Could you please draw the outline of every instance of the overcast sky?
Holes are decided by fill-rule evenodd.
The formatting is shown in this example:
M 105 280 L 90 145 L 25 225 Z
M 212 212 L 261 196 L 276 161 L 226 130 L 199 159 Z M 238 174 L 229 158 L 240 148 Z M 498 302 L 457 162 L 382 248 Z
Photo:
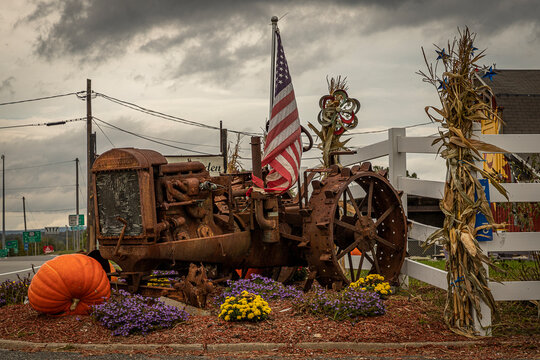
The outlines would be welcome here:
M 281 17 L 279 25 L 296 95 L 302 125 L 316 121 L 319 98 L 327 92 L 326 76 L 343 75 L 349 79 L 349 94 L 362 102 L 357 132 L 407 126 L 427 122 L 423 107 L 437 104 L 436 92 L 414 72 L 424 68 L 421 46 L 425 48 L 430 62 L 435 60 L 434 44 L 442 46 L 457 34 L 457 28 L 467 26 L 477 34 L 476 47 L 488 50 L 483 63 L 502 69 L 535 69 L 540 65 L 540 1 L 487 1 L 412 0 L 408 1 L 150 1 L 144 0 L 1 1 L 0 9 L 0 103 L 86 90 L 86 78 L 92 79 L 93 90 L 155 110 L 216 127 L 221 119 L 226 128 L 250 132 L 260 132 L 268 115 L 271 29 L 270 18 L 274 15 Z M 6 156 L 6 226 L 8 230 L 23 229 L 22 196 L 26 197 L 28 227 L 61 226 L 67 224 L 67 214 L 75 212 L 75 157 L 81 160 L 81 212 L 85 211 L 86 128 L 83 121 L 58 126 L 0 129 L 0 152 Z M 217 131 L 172 122 L 142 114 L 98 97 L 92 101 L 94 116 L 124 129 L 158 138 L 176 140 L 175 146 L 208 153 L 216 153 L 219 140 Z M 73 95 L 50 100 L 0 106 L 0 127 L 74 119 L 86 116 L 86 103 Z M 136 147 L 153 149 L 165 154 L 179 154 L 185 151 L 146 141 L 104 126 L 101 131 L 96 126 L 98 154 L 114 147 Z M 444 178 L 443 162 L 432 155 L 409 155 L 408 168 L 424 179 L 439 180 Z M 383 140 L 387 134 L 353 135 L 351 146 L 360 146 Z M 437 129 L 434 125 L 409 128 L 407 134 L 417 136 L 434 134 Z M 249 138 L 242 139 L 243 157 L 249 157 Z M 315 166 L 318 160 L 304 160 L 302 165 Z M 304 157 L 315 158 L 319 150 L 312 150 Z

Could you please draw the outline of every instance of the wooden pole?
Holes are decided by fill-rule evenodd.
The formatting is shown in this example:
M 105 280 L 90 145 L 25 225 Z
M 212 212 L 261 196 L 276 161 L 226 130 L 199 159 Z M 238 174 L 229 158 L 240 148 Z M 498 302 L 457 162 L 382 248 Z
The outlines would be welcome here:
M 5 219 L 5 155 L 3 154 L 1 155 L 2 163 L 2 249 L 6 249 L 6 240 Z
M 222 147 L 221 149 L 223 158 L 223 164 L 224 168 L 223 173 L 227 173 L 228 159 L 227 160 L 228 153 L 228 141 L 227 136 L 228 134 L 227 129 L 221 129 L 220 140 Z
M 27 231 L 26 213 L 25 208 L 25 198 L 23 195 L 22 199 L 23 205 L 23 210 L 24 226 L 24 231 Z
M 78 223 L 79 213 L 79 170 L 78 172 L 79 166 L 79 159 L 77 158 L 75 159 L 76 167 L 76 213 L 77 221 Z M 74 233 L 72 230 L 72 234 L 74 238 L 74 248 L 73 248 L 75 251 L 75 242 L 76 240 L 78 245 L 79 241 L 80 235 L 79 227 L 77 224 L 77 229 Z
M 87 94 L 86 98 L 87 108 L 87 244 L 86 248 L 90 251 L 95 250 L 95 245 L 93 213 L 93 208 L 92 203 L 93 197 L 91 183 L 92 185 L 92 175 L 91 170 L 94 158 L 94 147 L 92 139 L 92 109 L 91 100 L 92 96 L 91 83 L 91 79 L 87 79 Z

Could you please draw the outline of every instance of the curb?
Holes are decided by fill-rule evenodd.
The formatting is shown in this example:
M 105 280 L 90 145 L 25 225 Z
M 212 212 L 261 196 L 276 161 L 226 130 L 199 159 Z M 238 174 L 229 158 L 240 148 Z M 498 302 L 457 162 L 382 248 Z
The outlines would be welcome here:
M 59 343 L 37 343 L 25 341 L 0 339 L 0 349 L 9 350 L 27 350 L 34 349 L 39 350 L 62 351 L 87 350 L 102 351 L 109 351 L 113 350 L 123 351 L 136 350 L 140 351 L 151 350 L 155 350 L 166 347 L 180 352 L 187 351 L 230 352 L 267 351 L 272 351 L 287 347 L 292 348 L 315 350 L 340 350 L 369 351 L 386 349 L 409 348 L 418 348 L 428 346 L 469 346 L 479 344 L 479 341 L 457 341 L 433 342 L 378 343 L 328 342 L 308 342 L 292 344 L 282 343 L 252 343 L 202 344 L 127 344 L 121 343 L 99 344 Z

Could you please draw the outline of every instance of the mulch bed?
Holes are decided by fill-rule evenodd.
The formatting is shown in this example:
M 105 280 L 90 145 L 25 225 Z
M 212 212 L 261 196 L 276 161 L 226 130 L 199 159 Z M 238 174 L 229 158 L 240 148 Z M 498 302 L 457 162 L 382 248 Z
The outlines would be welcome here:
M 285 300 L 268 302 L 273 311 L 269 320 L 258 323 L 242 322 L 227 323 L 216 316 L 191 316 L 187 323 L 179 324 L 173 328 L 153 332 L 145 336 L 135 335 L 127 337 L 111 336 L 109 331 L 93 321 L 89 316 L 75 316 L 53 317 L 39 314 L 28 305 L 17 305 L 0 308 L 0 338 L 44 342 L 103 343 L 186 343 L 233 343 L 256 342 L 296 343 L 301 342 L 395 342 L 468 340 L 449 331 L 442 321 L 442 317 L 436 318 L 426 315 L 433 313 L 434 309 L 428 303 L 413 299 L 409 300 L 403 297 L 391 297 L 387 302 L 387 311 L 386 315 L 359 319 L 359 321 L 334 321 L 325 317 L 301 313 L 296 313 L 290 302 Z
M 457 335 L 448 330 L 442 319 L 442 310 L 430 303 L 416 298 L 409 299 L 403 296 L 393 296 L 386 301 L 387 313 L 382 316 L 360 319 L 356 322 L 348 321 L 337 322 L 327 318 L 296 312 L 289 301 L 269 301 L 272 312 L 269 320 L 258 323 L 228 323 L 220 319 L 214 314 L 210 316 L 191 316 L 187 323 L 177 325 L 173 328 L 153 332 L 145 336 L 133 335 L 127 337 L 111 336 L 109 331 L 93 321 L 89 316 L 75 316 L 51 317 L 37 313 L 28 305 L 14 305 L 0 308 L 0 338 L 36 342 L 158 344 L 185 344 L 196 343 L 203 344 L 267 342 L 294 344 L 302 342 L 422 342 L 461 341 L 470 339 Z M 420 354 L 439 358 L 461 356 L 465 358 L 524 358 L 537 357 L 539 353 L 540 336 L 525 337 L 495 337 L 479 341 L 478 345 L 473 347 L 435 347 L 416 349 L 398 349 L 369 352 L 378 356 L 401 354 Z M 300 350 L 292 348 L 284 352 L 289 356 L 305 357 L 320 354 L 330 357 L 352 354 L 346 351 L 333 351 L 327 352 Z M 501 341 L 513 341 L 516 346 L 500 345 Z

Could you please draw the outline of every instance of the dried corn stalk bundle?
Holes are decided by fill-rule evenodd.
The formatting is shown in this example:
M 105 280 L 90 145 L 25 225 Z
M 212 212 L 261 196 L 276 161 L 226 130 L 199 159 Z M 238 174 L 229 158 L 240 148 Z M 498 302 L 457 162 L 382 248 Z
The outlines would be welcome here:
M 475 161 L 483 161 L 479 151 L 497 152 L 504 150 L 473 138 L 473 124 L 497 115 L 491 109 L 481 93 L 491 93 L 491 89 L 477 80 L 474 74 L 483 69 L 476 64 L 484 56 L 482 52 L 475 54 L 476 49 L 473 44 L 475 36 L 466 28 L 454 42 L 449 42 L 446 50 L 437 47 L 437 62 L 435 66 L 429 63 L 422 48 L 428 72 L 419 72 L 423 79 L 437 88 L 442 108 L 429 106 L 424 109 L 431 120 L 440 124 L 440 136 L 432 144 L 440 144 L 439 153 L 446 161 L 447 173 L 444 196 L 439 205 L 445 216 L 444 227 L 428 237 L 427 246 L 441 242 L 449 255 L 446 266 L 448 273 L 448 292 L 445 310 L 445 320 L 450 328 L 460 334 L 471 336 L 475 334 L 472 310 L 481 319 L 480 303 L 482 299 L 496 315 L 495 303 L 488 285 L 488 276 L 483 264 L 493 265 L 488 258 L 481 250 L 476 239 L 477 233 L 486 228 L 496 229 L 502 226 L 495 223 L 482 187 L 477 178 L 481 176 L 488 179 L 497 190 L 507 197 L 505 189 L 500 186 L 496 177 L 475 165 Z M 476 214 L 480 211 L 487 217 L 488 225 L 475 227 Z M 438 76 L 437 65 L 443 65 L 442 76 Z
M 360 108 L 360 102 L 356 99 L 349 97 L 347 93 L 347 86 L 346 77 L 342 78 L 339 76 L 336 78 L 327 79 L 329 94 L 321 97 L 319 104 L 321 109 L 318 116 L 318 122 L 322 126 L 320 130 L 310 123 L 308 125 L 322 141 L 317 146 L 322 151 L 323 159 L 323 166 L 328 167 L 337 162 L 337 156 L 333 157 L 331 153 L 343 150 L 348 150 L 346 145 L 350 138 L 341 142 L 341 135 L 346 131 L 354 128 L 358 125 L 358 120 L 356 114 Z
M 231 148 L 228 153 L 228 159 L 226 172 L 229 174 L 238 173 L 242 171 L 243 171 L 242 165 L 240 161 L 240 150 L 241 134 L 237 134 L 236 142 L 234 148 Z

